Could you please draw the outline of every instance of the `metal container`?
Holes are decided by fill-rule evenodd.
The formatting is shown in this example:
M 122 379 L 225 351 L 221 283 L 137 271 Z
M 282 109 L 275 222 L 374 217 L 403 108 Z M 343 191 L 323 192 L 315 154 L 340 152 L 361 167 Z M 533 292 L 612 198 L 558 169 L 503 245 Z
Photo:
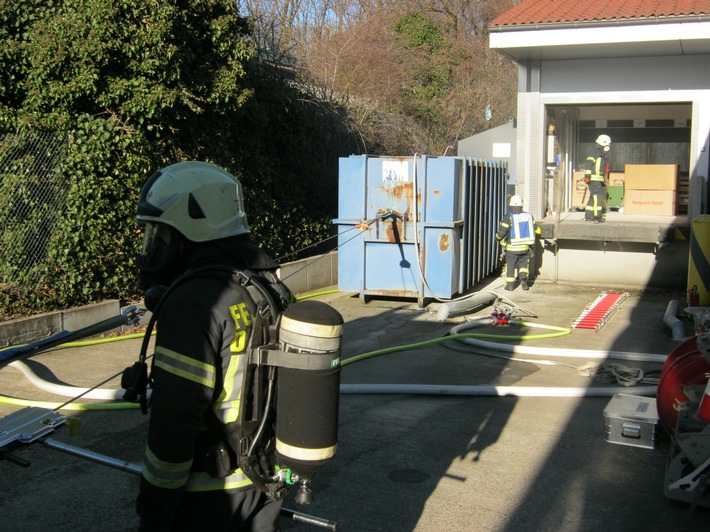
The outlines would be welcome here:
M 610 401 L 604 411 L 606 434 L 606 441 L 610 443 L 650 449 L 654 449 L 656 428 L 659 423 L 655 398 L 617 393 Z
M 459 157 L 378 157 L 363 155 L 340 158 L 338 218 L 334 222 L 338 227 L 338 274 L 339 290 L 358 292 L 364 301 L 369 296 L 416 298 L 422 307 L 426 299 L 446 300 L 471 289 L 473 284 L 493 272 L 499 265 L 497 244 L 494 237 L 497 226 L 505 211 L 506 163 Z

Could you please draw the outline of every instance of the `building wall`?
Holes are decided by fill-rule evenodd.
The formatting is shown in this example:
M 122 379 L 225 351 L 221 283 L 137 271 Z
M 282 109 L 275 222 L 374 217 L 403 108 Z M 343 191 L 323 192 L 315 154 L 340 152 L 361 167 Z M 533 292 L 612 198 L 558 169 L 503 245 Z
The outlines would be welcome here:
M 586 92 L 649 91 L 688 90 L 704 90 L 710 88 L 710 55 L 689 55 L 680 56 L 619 58 L 546 61 L 541 63 L 540 88 L 541 93 L 551 93 L 568 92 L 575 93 Z
M 457 155 L 467 157 L 486 160 L 498 160 L 507 162 L 508 168 L 507 189 L 508 196 L 514 194 L 516 179 L 517 155 L 517 124 L 515 119 L 507 123 L 458 141 L 457 148 Z
M 649 286 L 673 289 L 685 289 L 688 279 L 689 245 L 688 241 L 677 240 L 661 247 L 655 244 L 630 242 L 572 241 L 558 241 L 554 249 L 538 250 L 537 275 L 542 280 L 555 282 L 560 281 L 576 283 L 585 285 L 596 284 L 607 287 L 643 288 Z

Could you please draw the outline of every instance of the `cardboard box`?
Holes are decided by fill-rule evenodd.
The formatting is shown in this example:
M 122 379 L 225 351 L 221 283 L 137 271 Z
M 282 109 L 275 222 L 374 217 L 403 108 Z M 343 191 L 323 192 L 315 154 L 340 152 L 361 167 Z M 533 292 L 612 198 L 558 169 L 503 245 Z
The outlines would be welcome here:
M 610 401 L 604 411 L 606 434 L 606 441 L 610 443 L 650 449 L 654 449 L 656 428 L 659 422 L 655 398 L 617 393 Z
M 630 190 L 627 188 L 624 192 L 624 214 L 629 215 L 651 215 L 672 216 L 676 214 L 676 192 L 673 190 Z
M 613 186 L 624 186 L 625 180 L 625 172 L 610 172 L 608 185 Z
M 624 183 L 626 189 L 637 190 L 675 190 L 677 186 L 679 168 L 677 164 L 625 164 Z
M 573 171 L 572 190 L 572 203 L 571 207 L 579 207 L 585 205 L 587 199 L 585 195 L 587 191 L 587 184 L 583 181 L 584 175 L 584 171 Z

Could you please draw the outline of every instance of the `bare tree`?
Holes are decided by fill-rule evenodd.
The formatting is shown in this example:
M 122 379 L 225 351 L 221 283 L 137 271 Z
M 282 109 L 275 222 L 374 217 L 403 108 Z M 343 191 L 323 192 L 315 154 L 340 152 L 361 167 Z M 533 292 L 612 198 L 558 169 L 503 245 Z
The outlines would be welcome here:
M 298 67 L 299 82 L 314 96 L 346 106 L 351 125 L 372 149 L 442 152 L 461 138 L 505 122 L 515 115 L 516 95 L 515 70 L 513 64 L 488 48 L 487 24 L 497 15 L 514 4 L 517 0 L 238 0 L 240 7 L 254 18 L 259 48 L 286 56 Z M 412 13 L 422 14 L 441 32 L 443 45 L 435 51 L 404 47 L 394 28 L 397 21 Z M 428 96 L 426 84 L 438 81 L 437 89 Z M 494 112 L 490 121 L 485 115 L 486 106 Z

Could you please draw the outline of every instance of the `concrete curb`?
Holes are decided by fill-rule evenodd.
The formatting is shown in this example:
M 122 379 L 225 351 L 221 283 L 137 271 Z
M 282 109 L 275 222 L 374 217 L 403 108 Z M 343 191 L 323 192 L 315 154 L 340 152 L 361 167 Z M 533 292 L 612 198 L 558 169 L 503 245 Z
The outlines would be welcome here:
M 120 315 L 127 307 L 121 307 L 118 300 L 107 300 L 95 304 L 21 318 L 0 323 L 0 348 L 22 345 L 46 338 L 63 331 L 74 332 L 100 322 Z M 146 313 L 141 316 L 139 324 L 144 326 L 148 321 L 151 313 Z M 129 327 L 122 326 L 105 332 L 121 332 Z M 140 309 L 146 308 L 141 304 L 134 305 Z

